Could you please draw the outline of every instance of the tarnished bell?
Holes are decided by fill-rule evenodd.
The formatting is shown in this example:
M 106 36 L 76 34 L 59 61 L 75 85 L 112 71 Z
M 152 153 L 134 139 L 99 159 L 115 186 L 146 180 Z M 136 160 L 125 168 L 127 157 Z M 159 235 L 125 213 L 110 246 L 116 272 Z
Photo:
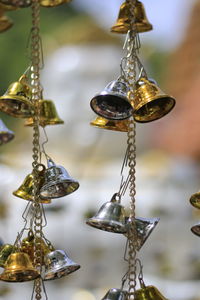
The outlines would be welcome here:
M 4 15 L 0 15 L 0 33 L 8 30 L 9 29 L 13 26 L 13 22 L 8 16 Z
M 128 131 L 128 122 L 130 121 L 126 120 L 120 121 L 108 120 L 102 117 L 97 117 L 96 119 L 90 122 L 90 125 L 103 129 L 111 130 L 115 131 L 126 132 Z
M 7 143 L 13 139 L 14 137 L 14 132 L 13 132 L 7 128 L 1 119 L 0 120 L 0 145 L 6 144 Z
M 58 279 L 71 273 L 79 269 L 80 265 L 72 261 L 67 255 L 65 251 L 61 250 L 55 250 L 46 255 L 44 259 L 45 263 L 45 272 L 43 278 L 43 280 L 51 280 Z
M 25 200 L 32 201 L 34 200 L 34 183 L 33 174 L 31 173 L 26 176 L 23 182 L 17 190 L 13 192 L 13 195 L 23 199 Z M 45 180 L 44 177 L 44 173 L 45 167 L 42 165 L 44 167 L 43 170 L 39 171 L 38 182 L 38 191 L 39 193 L 39 189 L 43 186 Z M 41 199 L 40 197 L 40 203 L 46 204 L 51 203 L 51 199 Z
M 197 224 L 191 227 L 191 229 L 192 233 L 193 233 L 198 236 L 200 236 L 200 223 Z
M 191 205 L 198 209 L 200 209 L 200 192 L 196 192 L 198 193 L 193 194 L 190 199 L 190 201 Z
M 15 7 L 19 7 L 23 8 L 28 7 L 31 5 L 32 1 L 30 0 L 1 0 L 2 3 L 6 5 L 10 5 Z
M 115 25 L 111 27 L 111 32 L 115 33 L 126 34 L 131 28 L 130 29 L 131 19 L 132 17 L 127 2 L 124 2 L 120 7 L 120 9 L 117 21 Z M 153 29 L 153 27 L 148 20 L 146 14 L 143 4 L 139 1 L 136 1 L 136 4 L 134 12 L 135 12 L 135 23 L 137 31 L 138 32 L 140 33 L 149 31 Z
M 31 102 L 31 88 L 26 82 L 26 78 L 24 74 L 19 80 L 19 81 L 12 83 L 8 88 L 8 89 L 4 95 L 0 97 L 0 110 L 14 117 L 21 118 L 25 118 L 30 117 L 33 113 L 33 105 Z
M 0 276 L 0 280 L 11 282 L 23 282 L 27 281 L 34 280 L 40 276 L 38 272 L 33 266 L 28 255 L 25 253 L 19 252 L 15 252 L 17 253 L 12 253 L 8 258 L 5 264 L 5 268 L 3 272 Z
M 158 218 L 146 218 L 136 217 L 135 220 L 136 231 L 137 235 L 136 240 L 136 250 L 139 251 L 140 249 L 146 241 L 158 223 L 160 219 Z M 128 218 L 126 218 L 126 226 L 127 232 L 126 230 L 125 236 L 128 236 L 128 234 L 131 224 L 131 220 Z
M 111 289 L 110 289 L 102 299 L 103 300 L 128 300 L 128 292 L 121 289 L 113 288 Z
M 114 194 L 110 202 L 106 202 L 100 209 L 95 216 L 94 216 L 86 221 L 86 225 L 87 224 L 93 227 L 106 231 L 116 233 L 125 233 L 127 229 L 126 230 L 125 219 L 125 210 L 123 206 L 121 205 L 119 200 L 117 200 L 117 194 Z
M 141 289 L 136 290 L 134 293 L 134 300 L 167 300 L 159 291 L 156 287 L 152 286 L 142 286 Z
M 68 173 L 64 167 L 55 165 L 55 164 L 50 158 L 48 161 L 48 167 L 45 171 L 45 181 L 43 186 L 41 187 L 40 192 L 40 197 L 43 199 L 50 199 L 62 197 L 70 194 L 77 190 L 79 187 L 79 183 L 71 177 L 70 177 Z
M 91 107 L 96 114 L 107 119 L 112 120 L 123 120 L 128 118 L 132 115 L 133 111 L 133 109 L 127 97 L 127 92 L 128 94 L 129 89 L 126 83 L 118 80 L 109 83 L 104 90 L 100 93 L 93 97 L 90 103 Z
M 0 251 L 0 267 L 4 267 L 5 265 L 5 263 L 11 253 L 15 251 L 15 247 L 13 245 L 9 244 L 4 244 L 6 245 L 2 245 Z
M 135 96 L 132 104 L 134 108 L 134 118 L 136 122 L 144 123 L 153 121 L 161 118 L 167 114 L 172 110 L 175 105 L 175 99 L 168 95 L 164 94 L 164 92 L 157 86 L 153 80 L 149 80 L 143 77 L 136 82 L 135 89 Z
M 39 106 L 39 125 L 43 127 L 50 125 L 63 124 L 64 122 L 64 121 L 60 119 L 56 110 L 55 104 L 50 100 L 44 100 L 40 99 L 38 104 Z M 34 124 L 33 117 L 29 118 L 25 121 L 25 126 L 33 126 Z
M 44 7 L 54 7 L 62 4 L 71 2 L 73 0 L 40 0 L 40 5 Z

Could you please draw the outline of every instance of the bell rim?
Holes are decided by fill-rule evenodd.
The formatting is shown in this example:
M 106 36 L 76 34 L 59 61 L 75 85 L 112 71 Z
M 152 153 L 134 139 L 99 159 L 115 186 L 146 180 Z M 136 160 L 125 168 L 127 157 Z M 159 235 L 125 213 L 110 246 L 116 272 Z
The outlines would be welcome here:
M 110 31 L 113 33 L 124 34 L 126 34 L 130 28 L 130 25 L 123 22 L 119 22 L 117 23 L 111 27 Z
M 42 128 L 43 127 L 50 125 L 57 125 L 64 124 L 64 121 L 61 119 L 54 119 L 48 120 L 47 118 L 48 122 L 44 119 L 45 120 L 41 120 L 39 117 L 39 124 Z M 28 126 L 30 127 L 34 126 L 34 122 L 32 117 L 29 118 L 28 117 L 24 124 L 24 126 Z
M 78 270 L 81 266 L 79 264 L 75 263 L 74 264 L 70 266 L 67 263 L 64 265 L 59 269 L 55 269 L 54 272 L 50 271 L 45 273 L 42 277 L 42 278 L 44 281 L 58 279 L 68 275 Z M 62 271 L 67 271 L 60 277 L 51 277 L 47 278 L 48 276 L 53 275 L 55 276 L 57 272 L 64 272 Z M 72 267 L 72 270 L 70 270 L 70 273 L 68 269 L 68 273 L 66 267 Z
M 12 194 L 17 197 L 27 201 L 34 201 L 34 200 L 33 196 L 29 195 L 27 198 L 27 194 L 23 191 L 19 191 L 17 190 L 12 193 Z M 50 204 L 52 202 L 51 199 L 40 199 L 39 203 L 46 204 Z M 47 201 L 43 202 L 42 200 L 49 200 L 49 202 L 45 202 Z
M 115 124 L 111 125 L 106 125 L 95 123 L 95 119 L 94 121 L 91 121 L 90 124 L 92 126 L 102 129 L 115 131 L 120 132 L 127 132 L 128 130 L 128 126 L 127 129 L 125 124 L 123 128 L 123 125 L 121 129 L 119 125 L 118 127 L 116 123 L 116 126 Z M 109 119 L 108 122 L 110 121 Z M 116 122 L 118 123 L 117 120 Z
M 123 234 L 126 233 L 126 227 L 125 223 L 123 226 L 120 222 L 109 220 L 103 220 L 96 218 L 91 218 L 87 220 L 86 219 L 86 224 L 97 229 L 99 229 L 103 231 L 107 231 L 107 232 Z M 109 228 L 105 229 L 99 226 L 103 225 L 108 225 L 113 226 L 113 230 L 114 229 L 119 228 L 117 231 L 108 230 L 108 229 Z M 115 225 L 117 227 L 115 228 L 114 227 Z M 100 221 L 101 223 L 101 224 L 99 223 Z M 112 223 L 114 224 L 111 224 Z
M 33 106 L 33 104 L 28 100 L 25 97 L 21 96 L 12 96 L 12 98 L 5 95 L 4 95 L 0 97 L 0 110 L 5 113 L 14 117 L 19 118 L 27 118 L 33 116 L 33 110 L 32 112 Z M 4 105 L 3 104 L 5 100 L 10 101 L 15 100 L 20 102 L 26 104 L 27 108 L 27 110 L 26 114 L 25 114 L 20 111 L 18 115 L 15 110 L 15 113 L 14 111 L 5 109 Z
M 63 180 L 62 183 L 71 183 L 72 186 L 72 184 L 75 185 L 73 184 L 77 185 L 74 187 L 76 188 L 66 194 L 65 194 L 58 196 L 54 196 L 56 195 L 49 197 L 51 196 L 44 196 L 40 193 L 44 191 L 45 191 L 46 187 L 48 184 L 48 183 L 41 188 L 39 194 L 40 194 L 40 198 L 43 199 L 55 199 L 59 198 L 64 197 L 71 194 L 76 191 L 79 187 L 80 185 L 78 181 L 74 180 L 72 182 L 72 178 L 69 180 Z M 56 184 L 56 180 L 54 185 L 61 182 L 58 181 Z
M 41 276 L 40 275 L 34 268 L 30 269 L 32 268 L 28 269 L 24 271 L 12 271 L 14 272 L 7 270 L 3 270 L 5 271 L 1 274 L 0 275 L 0 280 L 8 282 L 22 282 L 31 281 L 36 279 Z M 14 278 L 10 279 L 8 278 L 8 274 L 10 274 L 14 276 L 18 276 L 16 275 L 21 274 L 21 276 L 29 275 L 30 276 L 34 276 L 31 278 L 27 278 L 29 277 L 24 278 L 27 280 L 22 279 L 24 280 L 15 279 L 14 281 Z M 28 273 L 30 274 L 27 274 Z

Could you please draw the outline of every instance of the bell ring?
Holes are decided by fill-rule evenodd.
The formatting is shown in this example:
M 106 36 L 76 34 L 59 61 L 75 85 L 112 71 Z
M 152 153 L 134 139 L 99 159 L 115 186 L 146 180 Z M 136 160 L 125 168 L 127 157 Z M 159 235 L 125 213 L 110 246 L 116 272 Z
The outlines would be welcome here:
M 103 300 L 128 300 L 128 292 L 121 289 L 113 288 L 111 289 L 110 289 L 102 299 Z

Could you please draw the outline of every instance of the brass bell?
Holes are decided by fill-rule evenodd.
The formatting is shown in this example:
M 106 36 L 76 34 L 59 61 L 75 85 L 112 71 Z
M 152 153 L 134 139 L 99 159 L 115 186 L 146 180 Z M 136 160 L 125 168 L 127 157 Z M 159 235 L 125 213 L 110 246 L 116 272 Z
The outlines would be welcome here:
M 200 209 L 200 192 L 196 192 L 198 193 L 193 194 L 190 199 L 190 201 L 191 205 L 198 209 Z
M 13 192 L 13 195 L 22 199 L 30 201 L 34 201 L 34 182 L 33 173 L 31 173 L 26 176 L 23 182 L 17 190 Z M 38 193 L 39 191 L 39 190 L 44 183 L 44 174 L 45 166 L 41 165 L 39 165 L 43 167 L 43 169 L 39 171 L 38 176 Z M 40 197 L 40 203 L 47 204 L 51 203 L 51 199 L 41 199 Z
M 39 103 L 39 125 L 43 127 L 50 125 L 63 124 L 64 122 L 64 121 L 60 119 L 56 110 L 55 104 L 50 100 L 44 100 L 40 99 L 38 105 Z M 31 117 L 25 121 L 25 126 L 33 126 L 34 124 L 33 118 Z
M 113 288 L 111 289 L 110 289 L 102 299 L 103 300 L 128 300 L 128 292 L 121 289 Z
M 28 255 L 25 253 L 19 252 L 18 252 L 10 254 L 5 264 L 5 268 L 3 272 L 0 276 L 0 279 L 4 281 L 11 282 L 23 282 L 27 281 L 34 280 L 40 276 L 38 272 L 33 266 Z
M 79 187 L 79 183 L 71 177 L 70 177 L 68 173 L 64 167 L 55 165 L 55 164 L 50 158 L 48 161 L 48 167 L 45 171 L 45 181 L 43 186 L 41 187 L 40 192 L 40 197 L 43 199 L 48 199 L 59 198 L 70 194 L 77 190 Z
M 107 119 L 112 120 L 120 120 L 127 119 L 132 115 L 133 111 L 133 109 L 127 97 L 127 94 L 129 89 L 126 83 L 119 80 L 117 80 L 109 83 L 102 92 L 93 97 L 90 103 L 91 107 L 96 114 Z
M 73 0 L 40 0 L 40 5 L 44 7 L 54 7 L 62 4 L 71 2 Z
M 110 130 L 124 132 L 128 132 L 128 120 L 116 121 L 112 120 L 108 120 L 102 117 L 97 117 L 96 119 L 90 122 L 90 125 L 100 128 Z
M 127 2 L 124 2 L 120 7 L 118 18 L 115 25 L 111 27 L 111 32 L 116 33 L 125 34 L 130 30 L 131 20 L 132 17 L 130 13 L 129 7 Z M 140 33 L 149 31 L 153 29 L 153 27 L 148 20 L 146 14 L 144 6 L 140 1 L 136 1 L 135 11 L 135 23 L 137 31 L 138 32 Z
M 144 123 L 153 121 L 161 118 L 167 114 L 172 110 L 175 105 L 175 99 L 170 96 L 165 94 L 156 84 L 153 80 L 149 80 L 145 77 L 141 77 L 136 83 L 135 88 L 135 96 L 132 104 L 134 108 L 134 118 L 136 122 Z
M 5 31 L 9 29 L 13 26 L 13 22 L 8 16 L 4 15 L 0 15 L 0 33 Z
M 2 3 L 6 5 L 9 5 L 17 8 L 18 7 L 25 8 L 30 6 L 32 2 L 31 0 L 1 0 L 1 4 Z
M 4 95 L 0 97 L 0 110 L 14 117 L 21 118 L 25 118 L 30 117 L 33 113 L 33 105 L 31 102 L 31 88 L 26 82 L 26 78 L 24 74 L 19 80 L 19 81 L 12 83 L 8 88 L 8 89 Z
M 9 256 L 15 249 L 15 247 L 13 245 L 9 244 L 5 244 L 1 246 L 0 253 L 0 267 L 4 267 L 5 265 L 5 263 Z
M 134 300 L 166 300 L 168 299 L 164 297 L 156 287 L 152 286 L 147 286 L 143 285 L 142 287 L 134 292 Z
M 14 137 L 14 132 L 13 132 L 7 128 L 1 119 L 0 120 L 0 145 L 6 144 L 7 143 L 13 139 Z
M 137 251 L 141 250 L 140 249 L 146 241 L 158 223 L 160 219 L 158 218 L 146 218 L 136 217 L 135 220 L 136 232 L 137 238 L 136 236 L 136 241 L 135 246 Z M 131 221 L 130 218 L 126 218 L 126 225 L 127 231 L 124 236 L 128 236 L 129 234 L 129 230 L 131 225 Z
M 65 251 L 61 250 L 56 250 L 47 254 L 44 259 L 45 263 L 45 270 L 43 278 L 43 280 L 52 280 L 60 278 L 69 274 L 79 269 L 80 265 L 72 261 L 67 255 Z
M 192 233 L 193 233 L 198 236 L 200 236 L 200 223 L 197 224 L 191 227 L 191 229 Z
M 126 227 L 125 220 L 125 211 L 124 207 L 120 204 L 120 200 L 117 193 L 115 194 L 114 194 L 110 202 L 106 202 L 99 210 L 96 215 L 86 221 L 86 225 L 87 224 L 93 227 L 106 231 L 116 233 L 125 233 L 127 229 Z

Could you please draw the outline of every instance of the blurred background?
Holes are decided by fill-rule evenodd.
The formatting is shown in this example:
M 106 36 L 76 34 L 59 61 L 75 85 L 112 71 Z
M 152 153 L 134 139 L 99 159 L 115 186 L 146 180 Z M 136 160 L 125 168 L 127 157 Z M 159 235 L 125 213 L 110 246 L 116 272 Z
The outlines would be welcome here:
M 125 133 L 104 130 L 93 127 L 88 124 L 96 117 L 89 107 L 90 99 L 110 82 L 118 77 L 120 60 L 123 54 L 122 48 L 125 36 L 110 34 L 110 28 L 116 21 L 121 0 L 74 0 L 70 3 L 54 8 L 41 8 L 41 26 L 45 65 L 42 71 L 42 84 L 44 88 L 44 99 L 54 100 L 60 117 L 65 121 L 64 125 L 46 127 L 49 139 L 45 149 L 55 162 L 64 166 L 69 172 L 71 176 L 81 183 L 78 191 L 66 197 L 53 200 L 51 205 L 44 205 L 48 223 L 44 233 L 57 249 L 66 250 L 70 258 L 81 265 L 80 270 L 64 278 L 46 283 L 49 299 L 93 300 L 103 298 L 108 289 L 121 287 L 121 279 L 126 271 L 127 264 L 123 259 L 126 239 L 123 235 L 104 232 L 85 225 L 86 218 L 94 213 L 118 191 L 120 182 L 120 171 L 126 148 L 127 137 Z M 140 57 L 150 77 L 155 79 L 163 91 L 174 96 L 178 102 L 175 108 L 169 115 L 153 123 L 137 124 L 137 195 L 136 212 L 138 217 L 160 217 L 159 223 L 138 254 L 144 266 L 144 283 L 156 286 L 166 298 L 180 300 L 200 300 L 199 280 L 200 274 L 200 240 L 190 232 L 191 226 L 199 222 L 200 212 L 189 204 L 189 197 L 200 189 L 200 169 L 199 164 L 200 152 L 199 97 L 200 73 L 200 1 L 191 0 L 143 1 L 149 21 L 153 24 L 154 30 L 140 35 L 142 45 Z M 23 225 L 22 214 L 26 205 L 25 201 L 13 196 L 12 192 L 17 189 L 31 169 L 32 129 L 24 126 L 24 120 L 16 119 L 1 113 L 1 118 L 16 135 L 14 140 L 0 148 L 0 235 L 5 243 L 13 243 Z M 7 13 L 14 22 L 13 28 L 0 35 L 1 95 L 5 92 L 9 84 L 17 80 L 30 64 L 27 44 L 31 22 L 31 10 L 27 8 Z M 32 283 L 11 284 L 0 282 L 0 298 L 5 300 L 30 299 L 32 290 Z M 129 196 L 123 198 L 123 204 L 128 208 Z M 41 130 L 41 141 L 46 139 Z

